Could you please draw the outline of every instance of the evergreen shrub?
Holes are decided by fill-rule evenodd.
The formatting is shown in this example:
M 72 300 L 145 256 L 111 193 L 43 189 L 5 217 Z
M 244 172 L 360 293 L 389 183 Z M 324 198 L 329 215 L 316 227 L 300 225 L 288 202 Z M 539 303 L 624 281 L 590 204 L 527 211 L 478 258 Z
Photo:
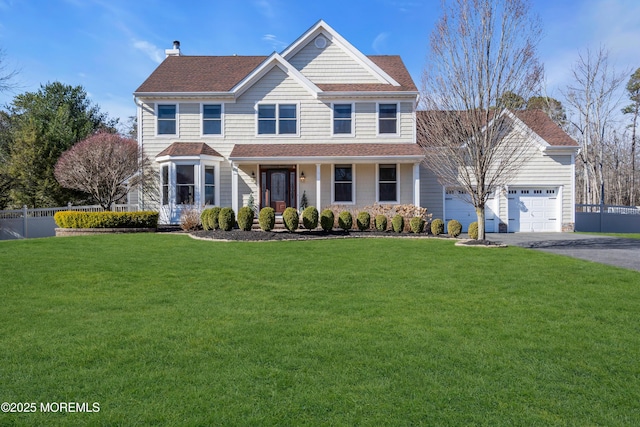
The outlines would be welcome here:
M 478 224 L 477 222 L 473 222 L 469 225 L 468 229 L 468 233 L 470 238 L 476 240 L 478 239 Z
M 401 233 L 403 231 L 404 225 L 404 219 L 402 215 L 401 214 L 397 214 L 393 217 L 392 222 L 392 227 L 393 231 L 397 233 Z
M 425 223 L 424 219 L 420 217 L 413 217 L 410 221 L 410 227 L 412 232 L 415 233 L 419 233 L 423 232 Z
M 284 225 L 287 230 L 291 232 L 295 231 L 298 227 L 299 223 L 299 217 L 298 213 L 296 209 L 292 207 L 287 207 L 283 213 L 283 219 Z
M 375 226 L 376 230 L 381 231 L 386 231 L 387 227 L 387 217 L 384 215 L 380 214 L 375 217 Z
M 439 235 L 444 233 L 444 223 L 442 219 L 434 219 L 431 223 L 431 233 L 434 235 Z
M 311 230 L 317 228 L 319 219 L 319 214 L 317 208 L 310 206 L 305 208 L 302 214 L 302 219 L 303 225 L 306 229 Z
M 339 215 L 338 220 L 338 224 L 340 228 L 346 231 L 350 230 L 353 224 L 353 219 L 351 213 L 348 211 L 342 211 Z
M 232 230 L 235 225 L 235 213 L 232 208 L 226 207 L 221 209 L 218 218 L 219 228 L 224 231 L 228 231 Z
M 452 219 L 447 223 L 447 227 L 448 233 L 451 237 L 457 237 L 461 234 L 462 230 L 462 226 L 458 220 Z
M 260 228 L 264 231 L 270 231 L 274 229 L 275 223 L 275 210 L 270 207 L 265 207 L 260 210 L 259 217 L 259 222 Z
M 237 216 L 238 227 L 242 230 L 246 231 L 250 231 L 253 225 L 254 215 L 254 210 L 249 206 L 245 206 L 240 208 Z
M 326 209 L 321 212 L 320 221 L 320 222 L 322 229 L 326 232 L 328 232 L 332 230 L 334 225 L 334 215 L 333 211 L 329 209 Z
M 359 230 L 361 231 L 365 231 L 369 229 L 370 227 L 370 222 L 371 218 L 369 213 L 365 211 L 359 213 L 356 219 L 356 223 Z

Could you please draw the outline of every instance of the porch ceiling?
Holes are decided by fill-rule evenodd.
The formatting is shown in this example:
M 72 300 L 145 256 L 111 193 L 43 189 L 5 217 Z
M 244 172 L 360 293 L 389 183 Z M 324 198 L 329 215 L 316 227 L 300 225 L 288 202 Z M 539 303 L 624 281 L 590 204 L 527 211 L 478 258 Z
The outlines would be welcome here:
M 424 151 L 419 145 L 410 143 L 342 143 L 340 144 L 239 144 L 235 145 L 230 155 L 230 160 L 237 162 L 271 162 L 275 161 L 306 162 L 375 161 L 393 161 L 416 162 L 421 160 L 424 156 Z

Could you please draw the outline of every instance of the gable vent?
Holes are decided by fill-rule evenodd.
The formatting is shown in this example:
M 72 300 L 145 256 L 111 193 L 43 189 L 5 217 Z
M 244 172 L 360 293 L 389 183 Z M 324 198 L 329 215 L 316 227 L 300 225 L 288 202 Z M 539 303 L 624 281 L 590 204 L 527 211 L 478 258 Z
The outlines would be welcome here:
M 314 44 L 318 49 L 324 49 L 327 45 L 327 39 L 321 35 L 322 36 L 319 36 L 315 39 Z

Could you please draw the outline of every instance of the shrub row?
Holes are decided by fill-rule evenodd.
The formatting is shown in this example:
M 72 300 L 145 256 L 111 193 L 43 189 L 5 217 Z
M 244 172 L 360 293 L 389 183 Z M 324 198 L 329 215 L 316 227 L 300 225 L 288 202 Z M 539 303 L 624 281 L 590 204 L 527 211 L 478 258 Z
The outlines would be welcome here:
M 159 216 L 158 212 L 147 211 L 129 212 L 110 212 L 112 211 L 101 212 L 59 211 L 54 216 L 54 222 L 61 228 L 157 228 Z

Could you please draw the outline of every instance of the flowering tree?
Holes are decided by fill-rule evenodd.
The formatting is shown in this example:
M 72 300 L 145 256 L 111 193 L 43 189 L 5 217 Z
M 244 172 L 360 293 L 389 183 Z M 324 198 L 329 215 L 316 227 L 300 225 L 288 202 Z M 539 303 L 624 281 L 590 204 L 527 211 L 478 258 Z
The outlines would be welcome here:
M 145 175 L 144 171 L 149 167 L 149 161 L 139 148 L 136 141 L 119 135 L 105 132 L 99 132 L 74 145 L 62 154 L 55 166 L 54 175 L 61 186 L 82 191 L 88 193 L 106 210 L 110 210 L 113 204 L 127 195 L 130 189 L 141 183 Z

